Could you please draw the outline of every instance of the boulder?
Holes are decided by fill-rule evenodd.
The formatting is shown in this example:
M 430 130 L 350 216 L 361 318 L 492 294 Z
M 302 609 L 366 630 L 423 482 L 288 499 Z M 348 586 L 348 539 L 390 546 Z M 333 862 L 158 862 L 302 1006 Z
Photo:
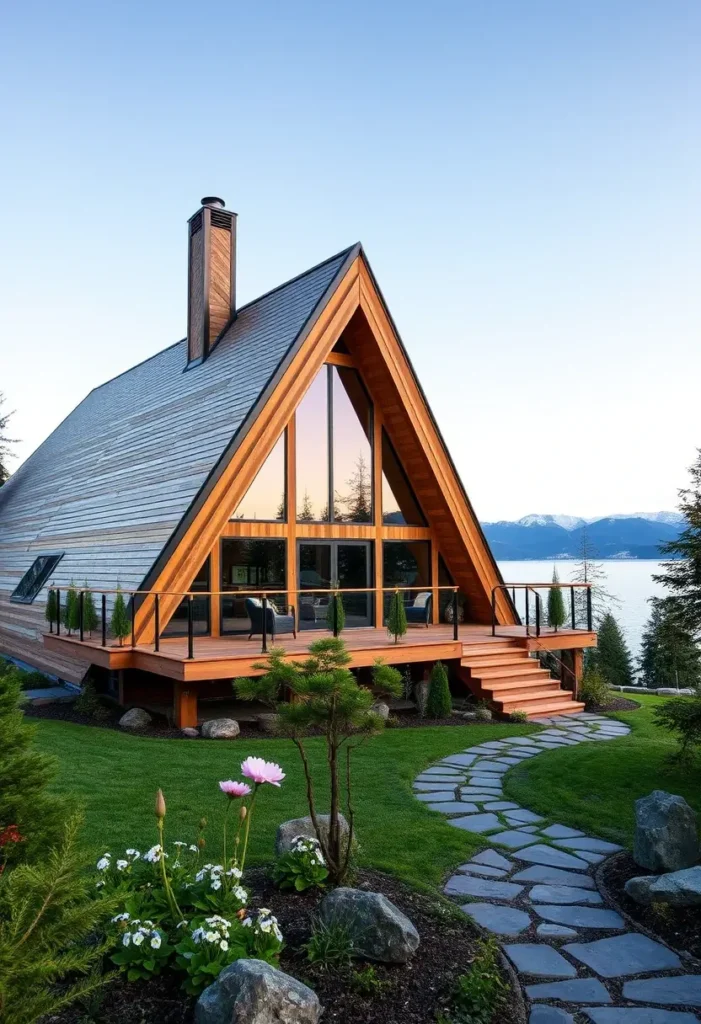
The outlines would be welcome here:
M 320 905 L 319 916 L 325 924 L 340 923 L 347 929 L 353 942 L 355 954 L 371 960 L 389 963 L 404 963 L 414 954 L 419 945 L 419 934 L 410 920 L 388 899 L 380 893 L 363 891 L 351 888 L 338 888 L 327 895 Z
M 201 728 L 202 737 L 210 739 L 234 739 L 240 734 L 240 728 L 237 721 L 229 718 L 221 718 L 219 719 L 212 719 L 204 722 Z
M 390 709 L 388 705 L 384 702 L 378 701 L 372 705 L 371 709 L 374 713 L 378 715 L 386 721 L 388 718 L 390 713 Z
M 481 707 L 477 707 L 474 713 L 476 721 L 491 721 L 493 716 L 492 717 L 492 712 L 489 708 Z
M 280 723 L 280 718 L 279 714 L 273 713 L 262 713 L 256 716 L 256 720 L 259 728 L 264 732 L 272 734 L 276 733 L 278 731 Z
M 317 836 L 310 816 L 284 821 L 278 828 L 276 836 L 275 849 L 276 857 L 292 850 L 298 837 L 317 839 Z M 316 818 L 325 836 L 328 831 L 330 816 L 325 814 L 319 814 Z M 339 813 L 339 823 L 342 836 L 345 840 L 349 833 L 349 824 L 343 815 Z
M 693 866 L 699 858 L 699 844 L 696 814 L 682 797 L 657 790 L 635 802 L 636 825 L 634 839 L 634 858 L 636 863 L 652 872 L 673 872 Z
M 263 961 L 255 959 L 240 959 L 223 969 L 215 982 L 203 991 L 196 1003 L 194 1017 L 195 1024 L 318 1024 L 321 1008 L 318 998 L 312 990 L 297 980 Z
M 192 727 L 183 727 L 181 730 L 182 735 L 187 738 L 199 738 L 199 729 Z
M 662 903 L 680 907 L 701 905 L 701 865 L 661 875 L 643 876 L 632 878 L 625 885 L 625 892 L 638 903 L 645 905 Z
M 147 728 L 152 723 L 152 718 L 150 714 L 143 709 L 134 707 L 128 710 L 119 720 L 119 727 L 128 730 L 138 730 Z

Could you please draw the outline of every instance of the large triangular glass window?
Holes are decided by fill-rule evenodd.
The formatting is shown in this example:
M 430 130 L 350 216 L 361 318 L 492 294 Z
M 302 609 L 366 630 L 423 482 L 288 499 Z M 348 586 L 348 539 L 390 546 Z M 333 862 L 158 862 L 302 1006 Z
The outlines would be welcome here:
M 382 435 L 382 516 L 384 525 L 401 525 L 426 526 L 426 520 L 407 477 L 384 429 Z
M 281 436 L 260 469 L 242 500 L 234 512 L 232 519 L 250 521 L 286 521 L 285 456 L 285 431 Z

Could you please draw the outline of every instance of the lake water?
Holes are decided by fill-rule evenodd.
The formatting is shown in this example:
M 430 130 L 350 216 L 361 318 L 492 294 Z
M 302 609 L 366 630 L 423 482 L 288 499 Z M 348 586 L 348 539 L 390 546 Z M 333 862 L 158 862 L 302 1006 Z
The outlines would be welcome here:
M 661 563 L 653 560 L 607 560 L 600 563 L 606 573 L 605 588 L 620 601 L 620 605 L 613 607 L 612 611 L 622 628 L 633 656 L 637 658 L 640 648 L 641 634 L 650 612 L 648 599 L 653 596 L 665 596 L 664 588 L 652 580 L 652 576 L 660 572 Z M 500 561 L 499 566 L 506 583 L 543 582 L 552 579 L 553 561 Z M 560 580 L 564 585 L 571 577 L 577 563 L 568 560 L 557 560 L 556 564 Z M 522 610 L 522 596 L 518 601 L 519 610 Z M 565 595 L 567 608 L 569 608 L 569 596 Z

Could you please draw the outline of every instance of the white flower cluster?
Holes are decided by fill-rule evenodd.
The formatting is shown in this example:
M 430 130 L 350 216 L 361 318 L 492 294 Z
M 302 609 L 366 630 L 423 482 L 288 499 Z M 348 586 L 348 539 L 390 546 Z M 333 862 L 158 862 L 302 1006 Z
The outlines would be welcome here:
M 169 857 L 168 855 L 163 849 L 160 844 L 154 846 L 143 855 L 144 860 L 150 863 L 155 863 L 160 862 L 161 859 Z
M 206 864 L 197 873 L 195 877 L 195 882 L 200 882 L 208 876 L 210 881 L 210 888 L 216 891 L 222 888 L 222 876 L 233 878 L 237 881 L 241 878 L 242 874 L 239 868 L 234 867 L 225 872 L 222 865 Z M 242 886 L 236 886 L 233 890 L 234 895 L 242 903 L 246 903 L 248 899 L 248 893 Z
M 122 936 L 122 944 L 126 947 L 131 946 L 139 947 L 147 940 L 151 948 L 158 951 L 162 944 L 162 933 L 158 930 L 153 921 L 147 920 L 142 922 L 138 919 L 130 920 L 130 913 L 124 912 L 111 919 L 113 923 L 125 923 L 125 929 Z M 126 925 L 127 920 L 129 924 L 127 929 Z
M 140 854 L 138 850 L 131 848 L 125 851 L 125 858 L 121 858 L 116 860 L 115 866 L 118 871 L 123 872 L 133 863 L 140 858 Z M 103 872 L 109 870 L 112 866 L 112 856 L 110 852 L 106 852 L 97 862 L 96 866 L 97 870 Z
M 242 926 L 252 928 L 257 932 L 262 933 L 266 935 L 272 933 L 279 942 L 283 942 L 283 936 L 276 918 L 269 909 L 260 907 L 257 918 L 255 921 L 249 916 L 243 919 Z
M 197 927 L 192 932 L 192 938 L 195 943 L 199 944 L 203 942 L 217 946 L 221 950 L 226 952 L 229 947 L 228 941 L 231 922 L 221 916 L 215 915 L 205 919 L 205 927 Z
M 325 866 L 325 862 L 318 839 L 305 837 L 301 836 L 297 836 L 293 841 L 293 852 L 300 853 L 310 853 L 319 865 Z

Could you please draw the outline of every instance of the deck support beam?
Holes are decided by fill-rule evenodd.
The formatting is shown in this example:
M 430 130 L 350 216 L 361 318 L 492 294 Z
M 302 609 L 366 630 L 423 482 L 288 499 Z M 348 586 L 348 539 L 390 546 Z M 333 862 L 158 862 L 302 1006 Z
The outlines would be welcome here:
M 198 707 L 197 688 L 191 683 L 175 680 L 173 689 L 174 697 L 174 704 L 173 709 L 175 726 L 181 729 L 187 727 L 197 728 L 198 722 Z
M 572 691 L 575 701 L 578 695 L 579 689 L 583 674 L 583 662 L 584 650 L 581 648 L 575 648 L 567 651 L 561 651 L 564 672 L 563 685 Z

